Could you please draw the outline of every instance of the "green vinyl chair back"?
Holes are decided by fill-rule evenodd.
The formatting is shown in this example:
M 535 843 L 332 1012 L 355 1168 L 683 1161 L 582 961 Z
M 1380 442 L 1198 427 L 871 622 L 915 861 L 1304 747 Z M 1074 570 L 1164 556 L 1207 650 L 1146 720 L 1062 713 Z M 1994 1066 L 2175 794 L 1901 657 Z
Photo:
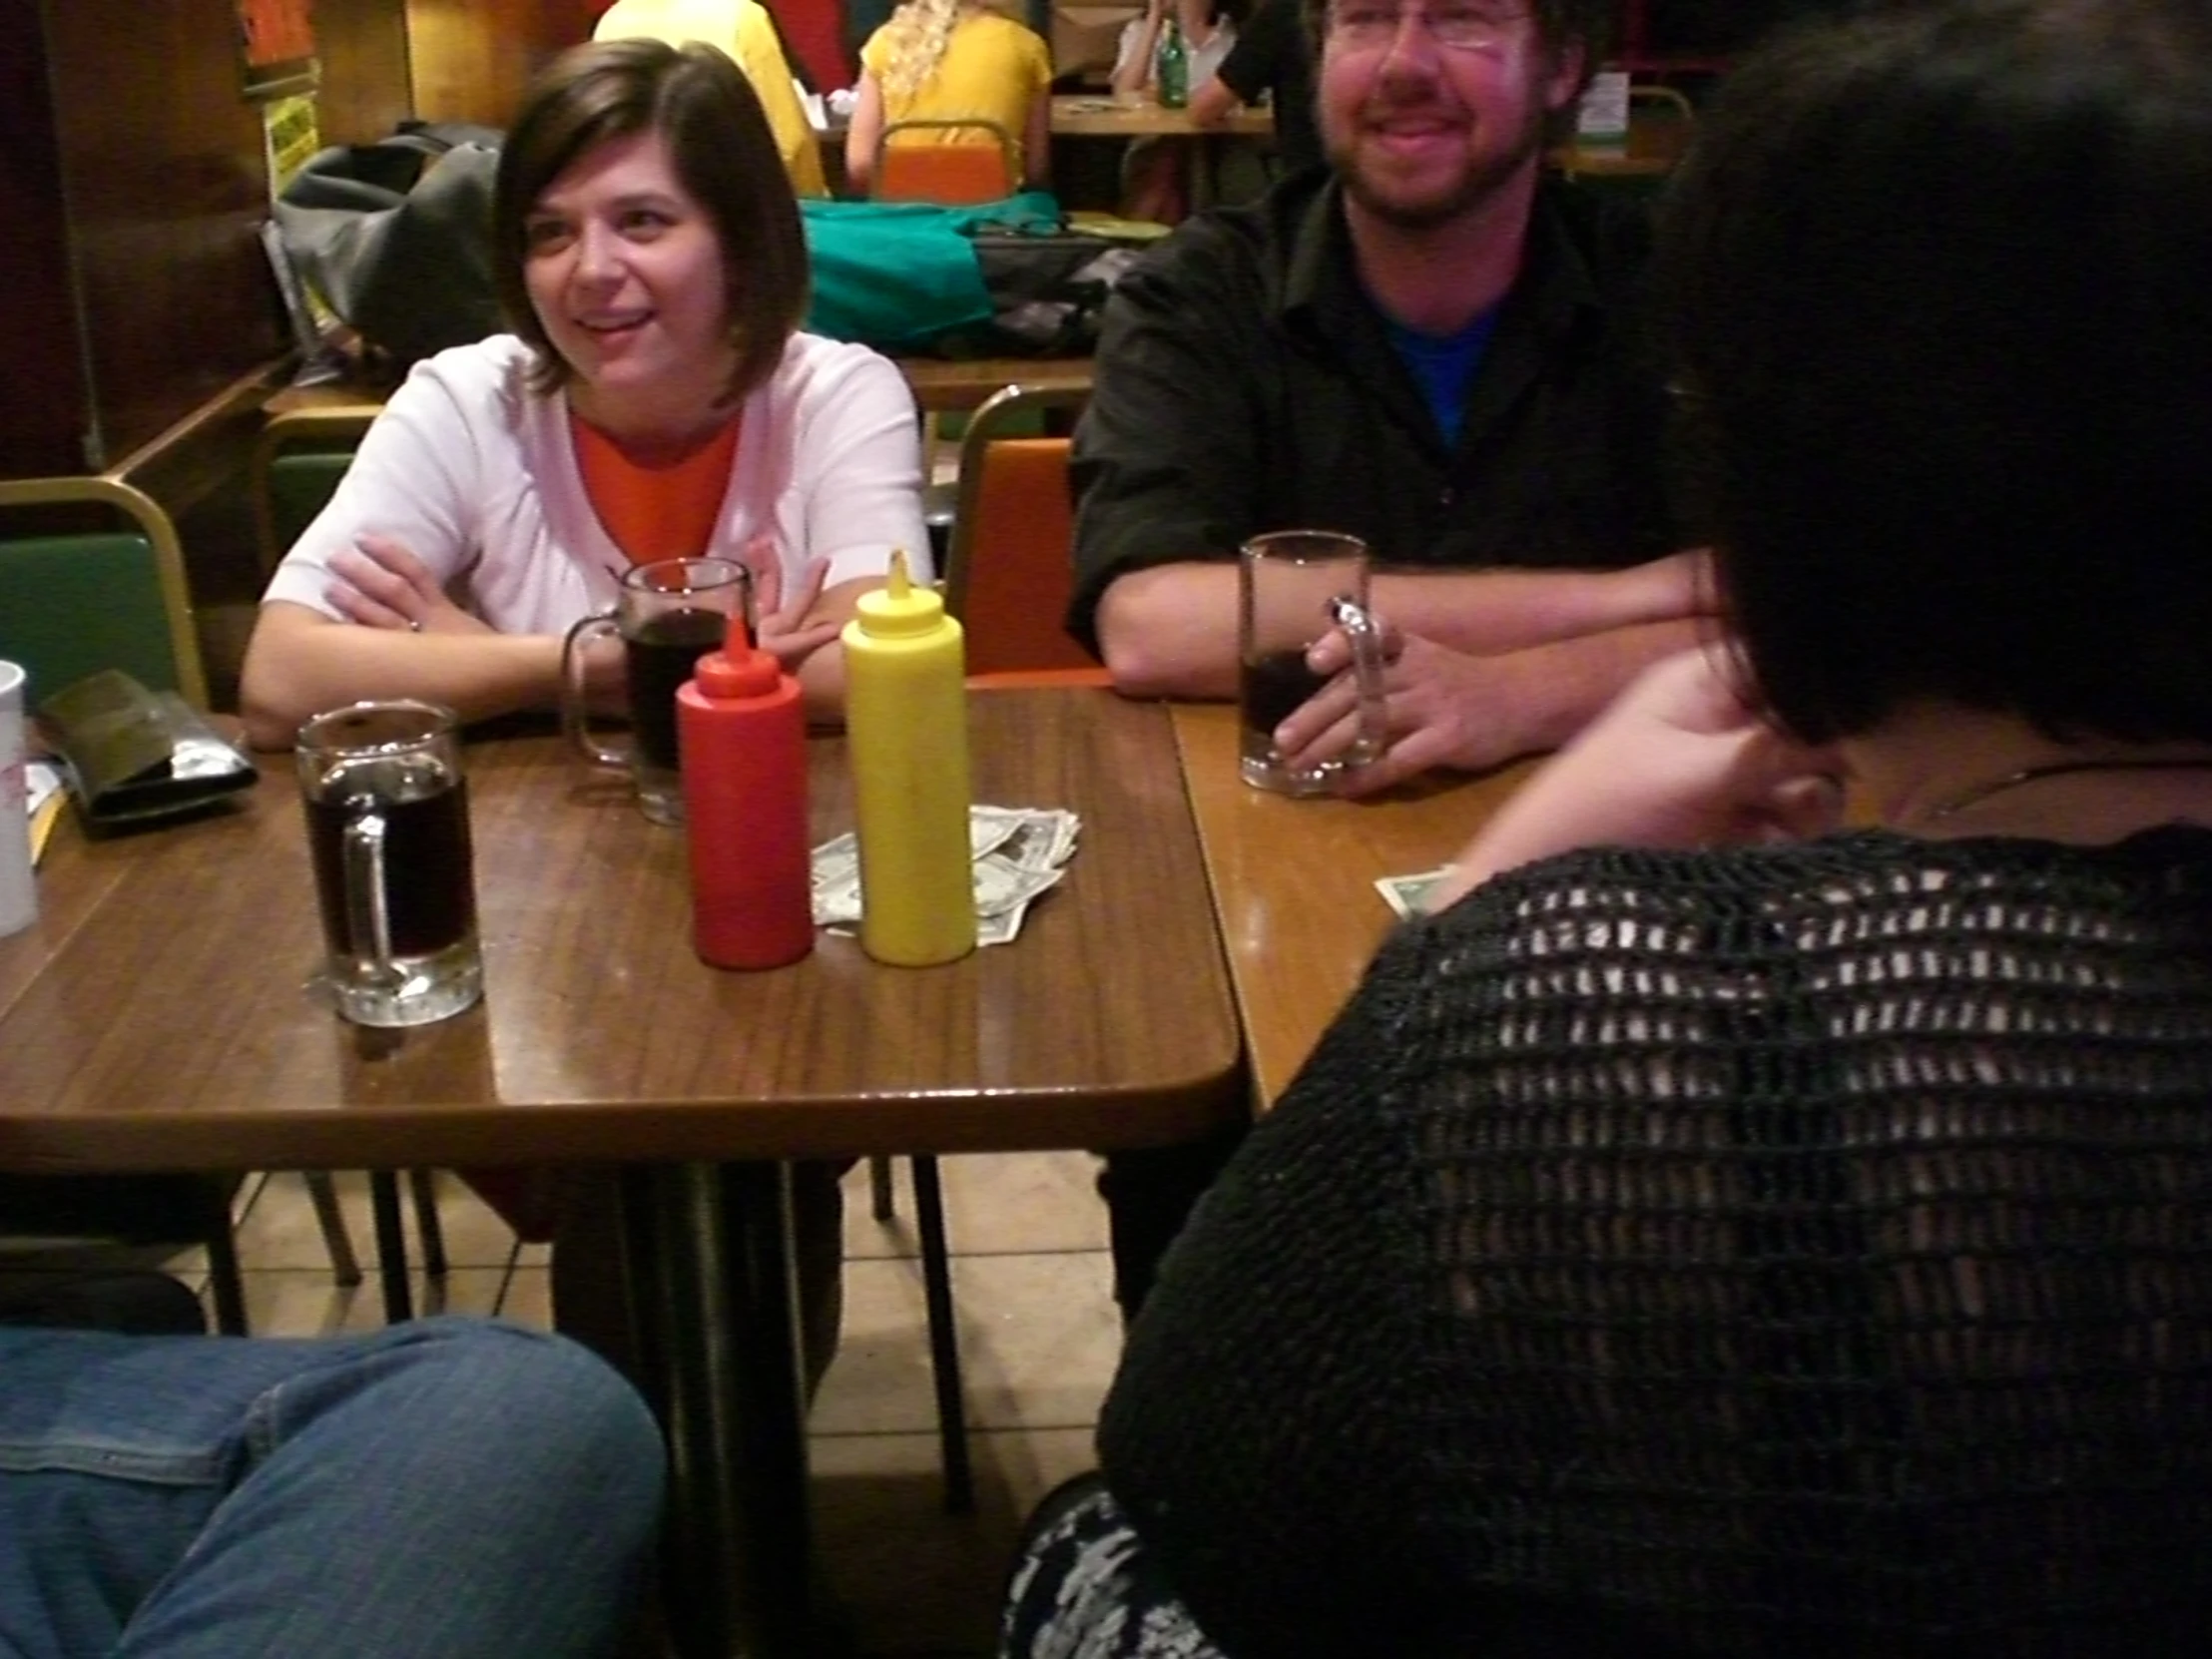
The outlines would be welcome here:
M 151 689 L 178 691 L 194 706 L 206 708 L 208 695 L 179 541 L 172 522 L 157 502 L 129 485 L 96 476 L 0 481 L 0 658 L 19 663 L 28 674 L 27 707 L 34 709 L 49 695 L 99 670 L 120 669 Z M 54 507 L 101 507 L 119 521 L 114 528 L 51 530 Z
M 271 572 L 303 530 L 325 506 L 350 465 L 360 437 L 377 413 L 373 405 L 345 406 L 287 411 L 270 420 L 257 443 L 250 470 L 250 482 L 264 572 Z
M 176 691 L 203 708 L 208 696 L 175 529 L 159 504 L 130 486 L 96 476 L 0 481 L 0 656 L 25 667 L 29 708 L 87 674 L 119 668 L 153 690 Z M 123 1176 L 0 1176 L 0 1237 L 94 1239 L 136 1245 L 201 1246 L 207 1249 L 219 1330 L 241 1336 L 248 1331 L 243 1281 L 231 1228 L 231 1207 L 239 1176 L 162 1173 Z M 114 529 L 52 531 L 57 513 L 72 526 L 88 505 L 119 521 Z

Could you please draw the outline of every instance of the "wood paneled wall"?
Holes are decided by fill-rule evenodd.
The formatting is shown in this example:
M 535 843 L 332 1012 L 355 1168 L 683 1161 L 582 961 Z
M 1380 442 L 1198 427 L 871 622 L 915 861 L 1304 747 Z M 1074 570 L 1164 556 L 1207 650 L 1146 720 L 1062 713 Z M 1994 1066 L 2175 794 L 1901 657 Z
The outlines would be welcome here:
M 503 128 L 510 124 L 524 89 L 539 69 L 562 49 L 589 38 L 592 25 L 610 0 L 406 0 L 406 21 L 413 58 L 412 93 L 417 114 L 424 120 L 465 121 Z
M 0 362 L 4 362 L 4 389 L 0 389 L 0 476 L 33 476 L 78 470 L 84 459 L 79 443 L 87 401 L 69 274 L 66 220 L 58 186 L 60 161 L 42 57 L 29 49 L 41 31 L 38 0 L 0 0 L 0 219 L 11 231 L 0 243 L 0 279 L 9 298 L 0 308 Z
M 7 254 L 10 301 L 0 309 L 0 360 L 8 365 L 7 413 L 0 417 L 0 476 L 101 467 L 147 443 L 214 395 L 284 350 L 278 301 L 257 235 L 269 205 L 260 111 L 245 98 L 233 0 L 0 1 L 0 202 L 17 243 Z M 314 15 L 325 72 L 324 134 L 334 140 L 371 136 L 408 114 L 403 0 L 319 0 Z
M 422 119 L 464 121 L 507 127 L 529 81 L 561 49 L 589 38 L 592 26 L 612 0 L 406 0 L 407 27 L 413 55 L 412 86 L 415 109 Z M 842 0 L 767 0 L 793 42 L 818 37 L 834 42 L 841 28 Z M 841 87 L 850 79 L 837 52 L 815 64 L 818 80 L 830 69 L 838 72 L 825 84 Z

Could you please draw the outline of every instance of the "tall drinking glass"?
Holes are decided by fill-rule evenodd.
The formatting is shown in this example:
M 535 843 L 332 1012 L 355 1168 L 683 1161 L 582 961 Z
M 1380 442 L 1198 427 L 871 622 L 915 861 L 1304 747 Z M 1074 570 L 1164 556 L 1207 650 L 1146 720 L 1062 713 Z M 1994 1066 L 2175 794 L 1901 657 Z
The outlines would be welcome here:
M 1256 788 L 1293 795 L 1326 794 L 1338 772 L 1380 758 L 1387 738 L 1381 634 L 1368 609 L 1370 558 L 1367 545 L 1354 535 L 1312 530 L 1291 530 L 1259 536 L 1246 543 L 1240 553 L 1240 756 L 1243 781 Z M 1351 746 L 1324 764 L 1301 769 L 1287 765 L 1274 743 L 1275 728 L 1322 690 L 1330 678 L 1308 668 L 1307 651 L 1333 628 L 1342 628 L 1352 643 L 1359 732 Z

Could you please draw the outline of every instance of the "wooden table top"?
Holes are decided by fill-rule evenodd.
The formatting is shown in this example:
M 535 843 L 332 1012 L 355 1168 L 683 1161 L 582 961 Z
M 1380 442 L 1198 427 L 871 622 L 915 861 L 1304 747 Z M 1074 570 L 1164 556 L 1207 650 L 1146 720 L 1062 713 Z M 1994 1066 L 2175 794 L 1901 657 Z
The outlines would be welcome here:
M 1373 883 L 1379 876 L 1420 873 L 1449 859 L 1534 767 L 1528 762 L 1479 777 L 1448 777 L 1378 800 L 1296 799 L 1249 788 L 1239 778 L 1237 709 L 1229 704 L 1177 705 L 1173 721 L 1244 1030 L 1255 1095 L 1262 1110 L 1280 1096 L 1353 990 L 1395 917 Z
M 1194 122 L 1188 109 L 1166 109 L 1148 96 L 1122 99 L 1109 94 L 1058 95 L 1051 99 L 1050 130 L 1055 137 L 1089 137 L 1130 138 L 1144 136 L 1214 137 L 1272 135 L 1274 123 L 1271 110 L 1237 106 L 1216 126 L 1202 127 Z
M 1167 110 L 1148 100 L 1126 101 L 1096 94 L 1053 97 L 1050 126 L 1054 136 L 1128 138 L 1143 136 L 1223 137 L 1272 135 L 1274 126 L 1272 110 L 1237 106 L 1217 127 L 1197 127 L 1186 110 Z M 1570 173 L 1597 176 L 1657 176 L 1669 172 L 1682 157 L 1694 132 L 1694 124 L 1657 111 L 1632 114 L 1629 135 L 1619 143 L 1595 144 L 1576 141 L 1554 147 L 1548 156 L 1553 165 Z
M 1670 173 L 1685 155 L 1695 134 L 1695 123 L 1660 111 L 1636 110 L 1631 115 L 1629 132 L 1625 140 L 1605 143 L 1577 139 L 1554 147 L 1549 154 L 1550 163 L 1564 172 L 1574 176 L 1656 178 Z
M 125 838 L 88 842 L 71 823 L 56 836 L 40 872 L 42 920 L 0 944 L 0 1168 L 234 1168 L 740 1158 L 1155 1144 L 1192 1137 L 1247 1109 L 1241 1045 L 1167 711 L 1099 691 L 1059 689 L 981 693 L 970 700 L 971 761 L 977 801 L 1078 811 L 1083 837 L 1061 885 L 1034 902 L 1019 940 L 934 969 L 884 968 L 835 935 L 794 967 L 755 974 L 710 970 L 692 954 L 683 835 L 647 825 L 612 773 L 593 783 L 552 736 L 472 744 L 467 757 L 487 994 L 478 1007 L 437 1025 L 387 1033 L 346 1026 L 305 987 L 320 952 L 303 832 L 287 764 L 277 757 L 240 811 Z M 812 742 L 816 838 L 851 826 L 841 739 Z
M 976 408 L 992 394 L 1009 385 L 1091 387 L 1096 364 L 1091 357 L 1057 358 L 981 358 L 961 360 L 914 357 L 893 357 L 914 394 L 917 406 L 925 412 L 965 412 Z
M 918 408 L 927 413 L 971 411 L 992 394 L 1011 383 L 1090 386 L 1096 365 L 1091 357 L 1014 357 L 965 359 L 893 356 L 892 360 L 907 380 Z M 301 410 L 331 411 L 344 415 L 373 416 L 388 393 L 355 383 L 335 382 L 315 386 L 284 386 L 267 397 L 262 409 L 267 417 Z

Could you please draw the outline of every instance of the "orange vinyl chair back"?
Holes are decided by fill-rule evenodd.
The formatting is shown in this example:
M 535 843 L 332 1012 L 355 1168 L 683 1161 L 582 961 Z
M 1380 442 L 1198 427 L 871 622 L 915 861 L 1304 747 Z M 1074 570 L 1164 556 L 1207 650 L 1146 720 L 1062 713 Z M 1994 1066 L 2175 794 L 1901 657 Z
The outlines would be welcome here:
M 966 628 L 970 681 L 1012 674 L 1033 677 L 1039 670 L 1083 682 L 1106 683 L 1105 671 L 1065 631 L 1064 618 L 1073 584 L 1072 557 L 1073 513 L 1068 486 L 1068 438 L 994 435 L 1036 409 L 1080 407 L 1088 390 L 1072 387 L 1008 387 L 985 401 L 972 415 L 962 443 L 958 500 L 945 575 L 947 606 Z
M 872 193 L 876 200 L 963 206 L 1002 200 L 1014 193 L 1016 183 L 1012 143 L 1002 127 L 991 121 L 913 120 L 888 124 L 877 147 Z M 896 136 L 914 134 L 921 142 L 893 143 Z

